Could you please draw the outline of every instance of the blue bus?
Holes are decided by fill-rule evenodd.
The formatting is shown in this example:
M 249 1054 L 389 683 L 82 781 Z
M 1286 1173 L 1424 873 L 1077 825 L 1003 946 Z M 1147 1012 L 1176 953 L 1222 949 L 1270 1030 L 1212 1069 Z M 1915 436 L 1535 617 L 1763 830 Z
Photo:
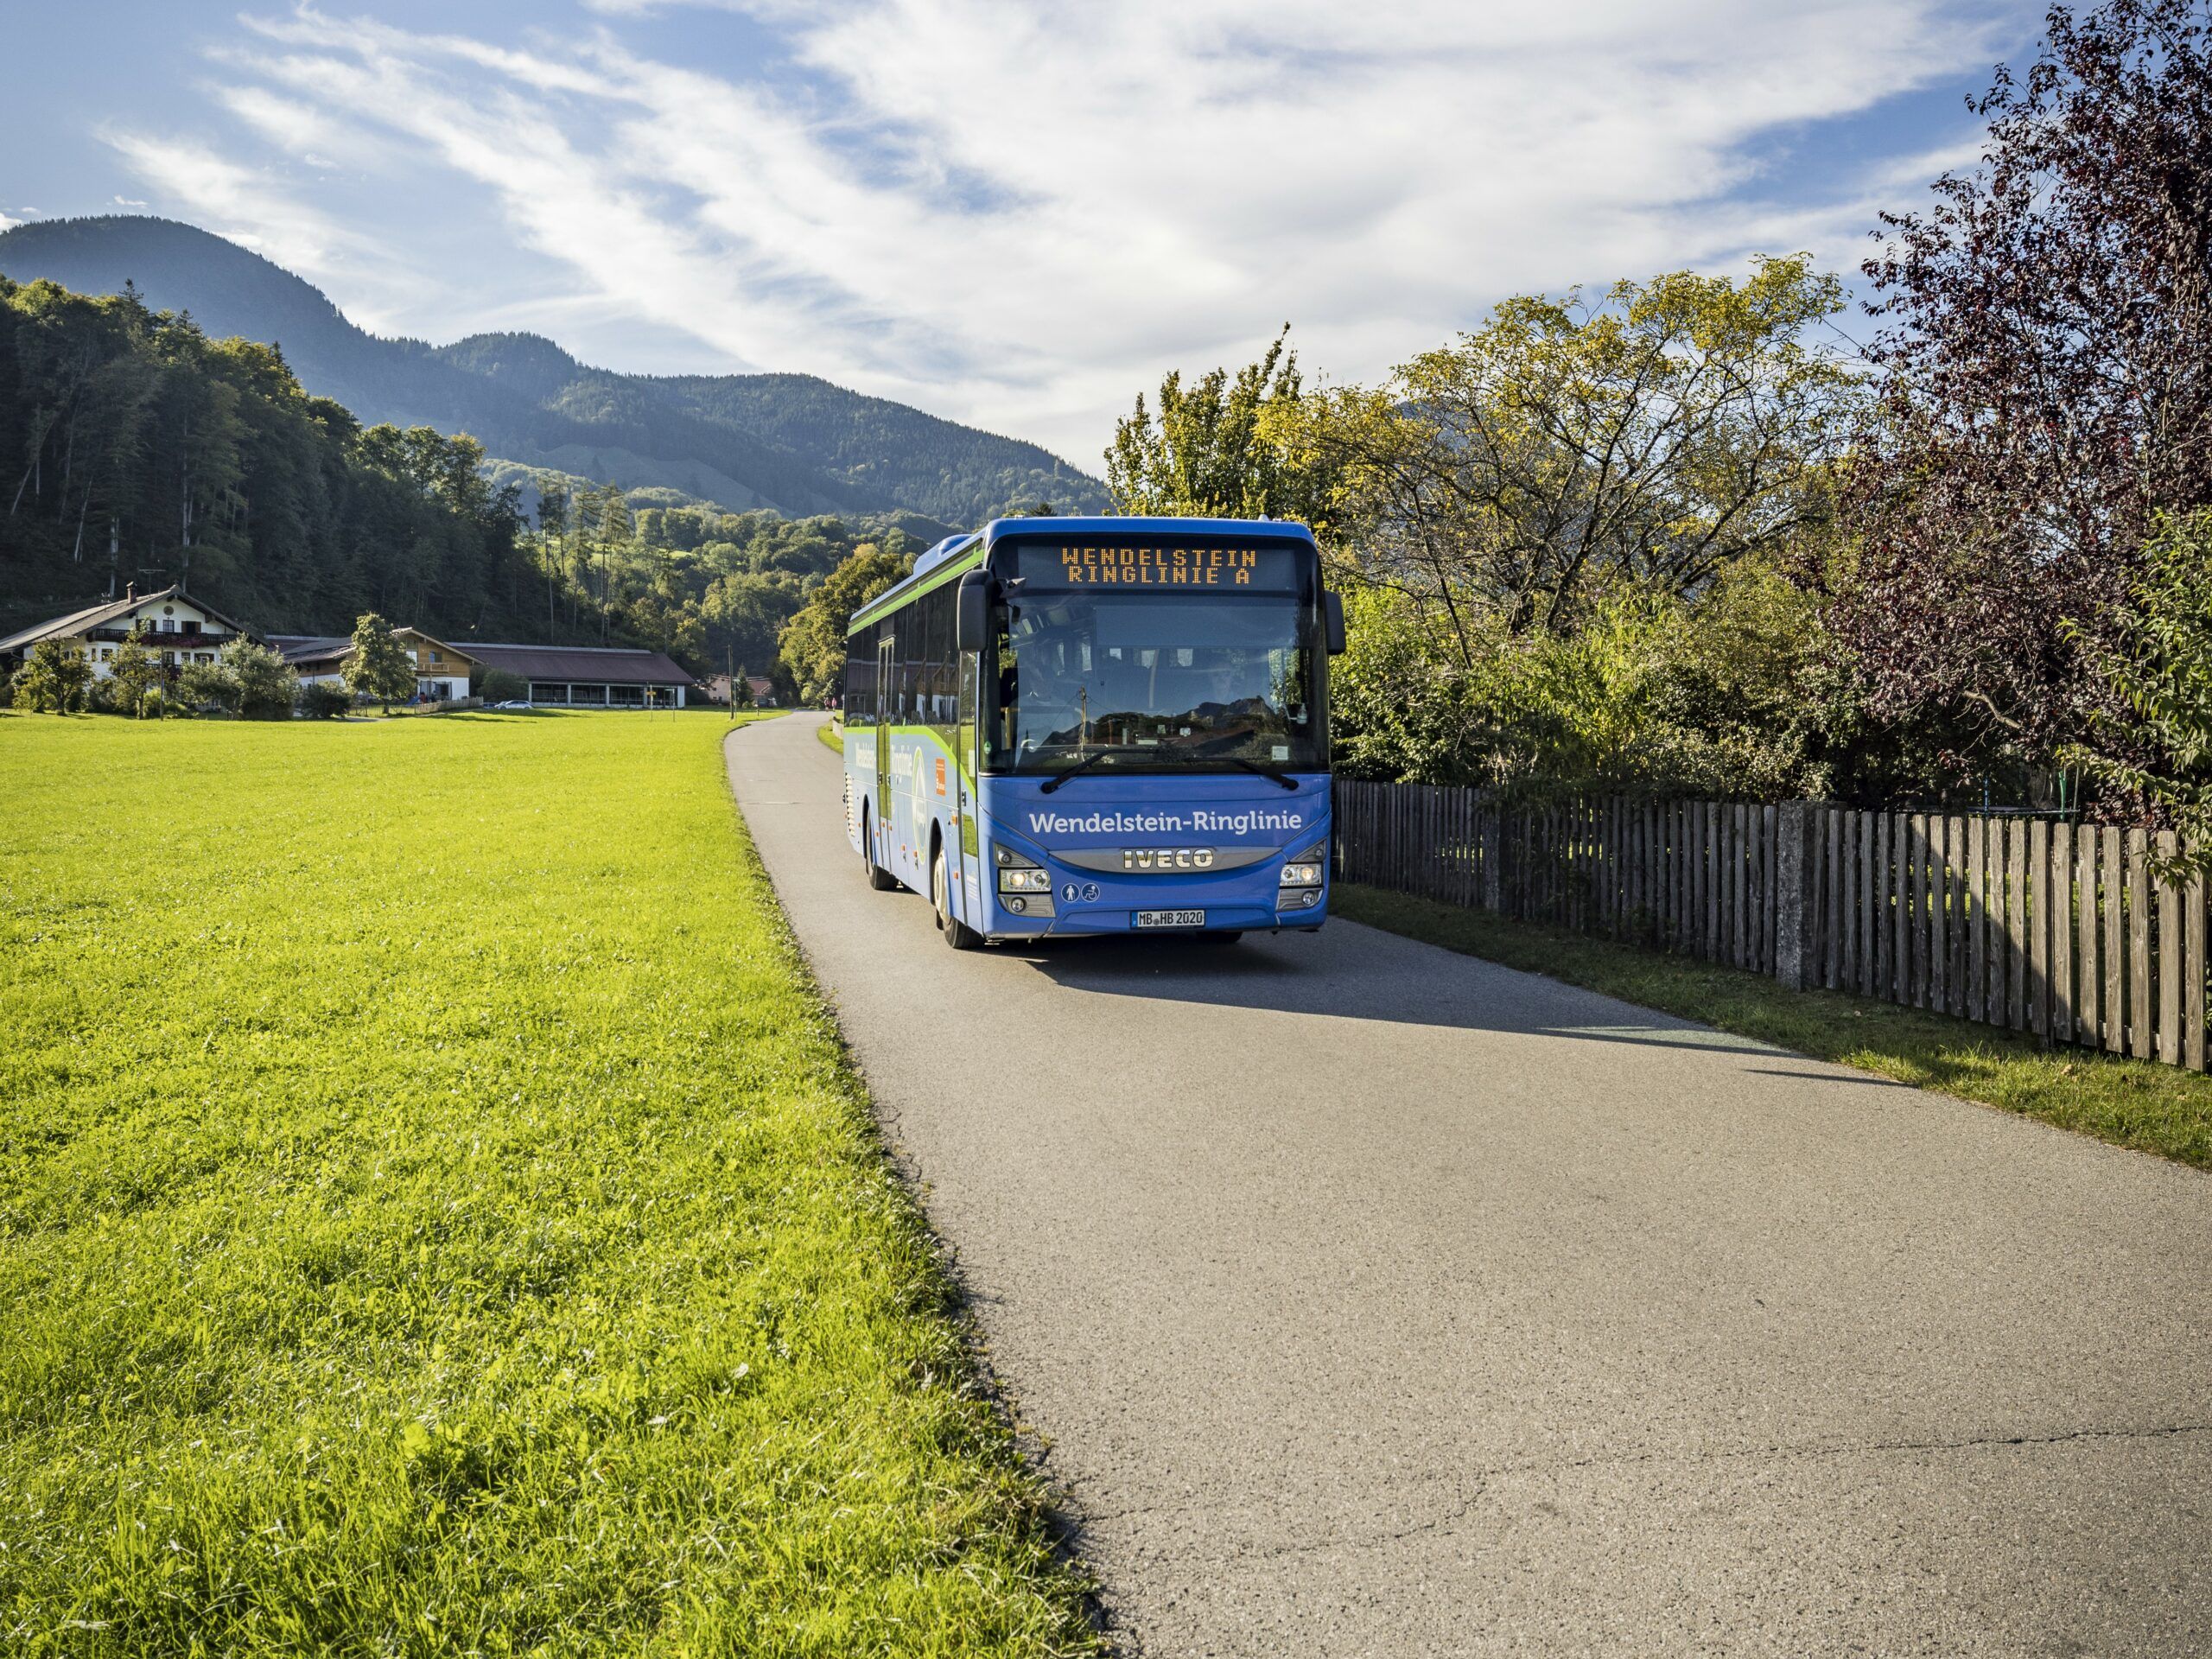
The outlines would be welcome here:
M 931 897 L 939 929 L 952 948 L 1048 937 L 1168 931 L 1225 943 L 1252 929 L 1315 931 L 1325 920 L 1331 801 L 1326 662 L 1344 644 L 1339 596 L 1324 589 L 1316 543 L 1305 526 L 1286 521 L 1143 518 L 1007 518 L 931 547 L 906 579 L 856 612 L 850 626 L 843 699 L 845 800 L 849 841 L 873 887 L 906 887 Z

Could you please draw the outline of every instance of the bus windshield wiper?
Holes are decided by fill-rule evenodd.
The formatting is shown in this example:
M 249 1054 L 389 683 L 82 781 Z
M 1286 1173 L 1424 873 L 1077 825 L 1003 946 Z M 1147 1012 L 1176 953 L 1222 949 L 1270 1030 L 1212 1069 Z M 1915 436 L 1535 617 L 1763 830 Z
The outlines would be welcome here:
M 1283 773 L 1268 769 L 1243 758 L 1232 756 L 1217 757 L 1235 766 L 1277 784 L 1286 790 L 1295 792 L 1300 787 L 1298 783 Z
M 1113 754 L 1124 752 L 1128 746 L 1103 747 L 1078 760 L 1073 765 L 1059 772 L 1040 787 L 1039 794 L 1046 794 L 1052 792 L 1073 778 Z

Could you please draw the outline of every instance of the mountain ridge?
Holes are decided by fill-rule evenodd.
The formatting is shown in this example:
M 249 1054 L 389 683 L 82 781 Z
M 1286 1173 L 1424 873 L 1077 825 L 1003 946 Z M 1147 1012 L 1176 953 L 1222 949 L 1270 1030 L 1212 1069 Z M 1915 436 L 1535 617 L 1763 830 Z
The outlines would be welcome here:
M 188 312 L 207 334 L 273 342 L 308 391 L 337 399 L 363 421 L 468 432 L 497 459 L 635 486 L 673 488 L 736 511 L 766 508 L 790 517 L 905 512 L 965 524 L 1044 499 L 1068 511 L 1103 509 L 1108 499 L 1101 483 L 1037 445 L 995 435 L 803 373 L 646 376 L 593 367 L 543 334 L 480 332 L 443 345 L 372 334 L 352 322 L 321 289 L 261 255 L 194 226 L 146 215 L 37 219 L 0 231 L 0 272 L 20 283 L 48 277 L 81 293 L 115 293 L 129 280 L 152 308 Z

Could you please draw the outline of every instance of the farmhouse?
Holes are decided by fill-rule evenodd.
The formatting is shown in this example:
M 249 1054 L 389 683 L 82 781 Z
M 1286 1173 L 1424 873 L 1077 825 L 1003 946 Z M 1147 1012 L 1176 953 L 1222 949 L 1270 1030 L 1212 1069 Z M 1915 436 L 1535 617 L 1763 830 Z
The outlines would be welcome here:
M 486 669 L 505 669 L 529 683 L 529 697 L 533 703 L 607 708 L 683 708 L 693 677 L 661 652 L 639 648 L 543 646 L 471 641 L 466 650 Z
M 410 626 L 393 630 L 394 639 L 413 657 L 416 668 L 418 696 L 442 701 L 455 701 L 468 696 L 474 657 Z M 302 681 L 341 683 L 345 663 L 353 654 L 353 642 L 349 636 L 308 636 L 271 635 L 268 643 L 299 673 Z
M 748 675 L 741 677 L 751 692 L 753 706 L 773 707 L 773 682 L 766 677 Z M 711 675 L 706 683 L 706 695 L 709 702 L 718 704 L 727 704 L 730 702 L 734 678 L 728 672 Z
M 110 677 L 115 649 L 137 628 L 143 627 L 147 649 L 156 653 L 166 677 L 172 677 L 188 662 L 213 663 L 219 649 L 238 637 L 255 638 L 251 630 L 200 600 L 189 596 L 181 582 L 144 596 L 137 596 L 133 585 L 122 599 L 104 602 L 0 639 L 0 677 L 18 667 L 33 646 L 49 639 L 73 643 L 87 657 L 96 680 Z

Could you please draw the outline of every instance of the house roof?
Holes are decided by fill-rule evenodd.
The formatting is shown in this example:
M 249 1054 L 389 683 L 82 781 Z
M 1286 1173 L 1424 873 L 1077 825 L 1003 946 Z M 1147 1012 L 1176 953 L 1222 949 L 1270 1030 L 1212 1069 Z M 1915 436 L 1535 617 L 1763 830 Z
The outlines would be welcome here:
M 311 663 L 338 662 L 351 655 L 354 648 L 352 636 L 312 636 L 270 635 L 267 641 L 289 665 L 298 666 Z M 434 645 L 463 661 L 478 660 L 469 652 L 411 626 L 393 629 L 394 638 L 416 640 Z
M 352 652 L 353 642 L 349 636 L 301 636 L 272 634 L 267 637 L 267 643 L 286 663 L 296 666 L 307 662 L 339 658 Z
M 661 652 L 638 648 L 563 647 L 472 642 L 459 649 L 489 668 L 503 669 L 529 679 L 594 683 L 690 685 L 695 677 Z
M 0 640 L 0 653 L 22 650 L 48 638 L 72 638 L 128 614 L 149 604 L 168 601 L 183 601 L 240 633 L 252 637 L 252 630 L 202 600 L 187 593 L 181 582 L 153 593 L 106 601 L 19 632 Z

